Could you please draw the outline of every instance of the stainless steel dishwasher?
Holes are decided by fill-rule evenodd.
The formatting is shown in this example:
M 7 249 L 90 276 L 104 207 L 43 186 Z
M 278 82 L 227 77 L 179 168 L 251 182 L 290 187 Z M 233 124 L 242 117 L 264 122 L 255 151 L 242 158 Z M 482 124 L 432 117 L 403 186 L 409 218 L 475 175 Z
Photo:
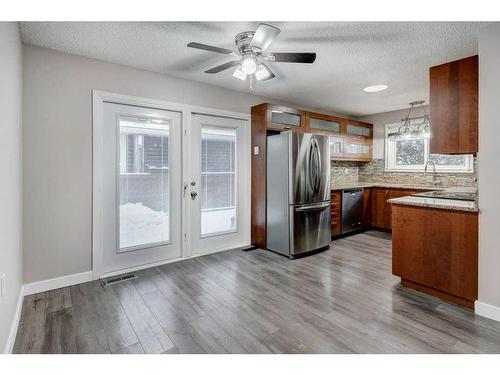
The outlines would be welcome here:
M 356 189 L 349 189 L 343 190 L 342 201 L 342 234 L 343 234 L 363 229 L 362 219 L 363 217 L 363 188 L 358 188 Z

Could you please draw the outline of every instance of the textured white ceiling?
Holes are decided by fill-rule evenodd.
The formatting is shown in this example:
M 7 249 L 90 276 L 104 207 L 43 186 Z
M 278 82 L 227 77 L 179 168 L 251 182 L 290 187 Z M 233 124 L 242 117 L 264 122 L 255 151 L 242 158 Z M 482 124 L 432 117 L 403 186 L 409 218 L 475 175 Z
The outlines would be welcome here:
M 315 64 L 269 63 L 277 78 L 256 84 L 255 94 L 333 112 L 359 116 L 405 108 L 411 100 L 428 99 L 428 70 L 431 66 L 476 54 L 478 50 L 477 35 L 482 23 L 472 22 L 268 22 L 283 30 L 268 50 L 274 52 L 317 52 Z M 235 50 L 234 36 L 241 31 L 254 30 L 259 22 L 31 22 L 23 22 L 20 27 L 24 43 L 188 79 L 240 91 L 248 91 L 248 83 L 233 78 L 231 69 L 215 75 L 204 74 L 204 70 L 231 60 L 229 56 L 188 48 L 186 44 L 193 41 Z M 362 88 L 376 84 L 387 84 L 389 89 L 379 93 L 365 93 Z

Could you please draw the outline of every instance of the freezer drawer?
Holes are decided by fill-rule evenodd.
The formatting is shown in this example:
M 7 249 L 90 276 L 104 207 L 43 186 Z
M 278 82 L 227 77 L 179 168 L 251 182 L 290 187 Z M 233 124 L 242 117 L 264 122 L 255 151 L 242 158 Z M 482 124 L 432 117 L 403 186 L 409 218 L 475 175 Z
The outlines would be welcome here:
M 322 248 L 329 245 L 331 240 L 330 229 L 330 201 L 304 205 L 290 206 L 290 256 L 295 256 L 310 251 Z
M 363 189 L 353 189 L 351 190 L 344 190 L 342 198 L 342 234 L 347 233 L 363 229 Z

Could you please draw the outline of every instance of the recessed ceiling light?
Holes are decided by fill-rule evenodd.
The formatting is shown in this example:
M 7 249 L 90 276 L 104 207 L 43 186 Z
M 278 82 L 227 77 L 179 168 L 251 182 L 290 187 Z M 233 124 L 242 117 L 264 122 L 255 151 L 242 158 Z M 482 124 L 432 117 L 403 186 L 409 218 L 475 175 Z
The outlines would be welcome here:
M 377 92 L 382 91 L 387 89 L 389 87 L 386 85 L 375 85 L 364 88 L 365 93 L 366 92 Z

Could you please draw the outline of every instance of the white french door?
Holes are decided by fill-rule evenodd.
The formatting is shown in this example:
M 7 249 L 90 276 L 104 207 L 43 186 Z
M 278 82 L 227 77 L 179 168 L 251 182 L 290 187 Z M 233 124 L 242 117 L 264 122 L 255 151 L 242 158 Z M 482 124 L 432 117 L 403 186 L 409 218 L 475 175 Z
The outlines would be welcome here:
M 250 147 L 248 122 L 244 120 L 222 117 L 194 114 L 191 121 L 190 164 L 189 179 L 186 186 L 187 199 L 189 203 L 190 225 L 190 243 L 191 255 L 197 255 L 209 253 L 214 251 L 248 245 L 249 241 L 249 197 Z
M 103 242 L 102 273 L 107 274 L 148 264 L 156 263 L 181 256 L 181 202 L 182 196 L 181 161 L 181 113 L 177 112 L 105 102 L 103 108 Z
M 152 108 L 138 98 L 130 98 L 131 105 L 125 97 L 117 96 L 118 102 L 112 102 L 113 94 L 99 93 L 94 96 L 94 240 L 93 261 L 95 278 L 110 276 L 179 259 L 247 245 L 250 241 L 250 132 L 248 120 L 195 114 L 186 107 L 160 103 L 158 108 Z M 102 100 L 99 95 L 112 97 Z

